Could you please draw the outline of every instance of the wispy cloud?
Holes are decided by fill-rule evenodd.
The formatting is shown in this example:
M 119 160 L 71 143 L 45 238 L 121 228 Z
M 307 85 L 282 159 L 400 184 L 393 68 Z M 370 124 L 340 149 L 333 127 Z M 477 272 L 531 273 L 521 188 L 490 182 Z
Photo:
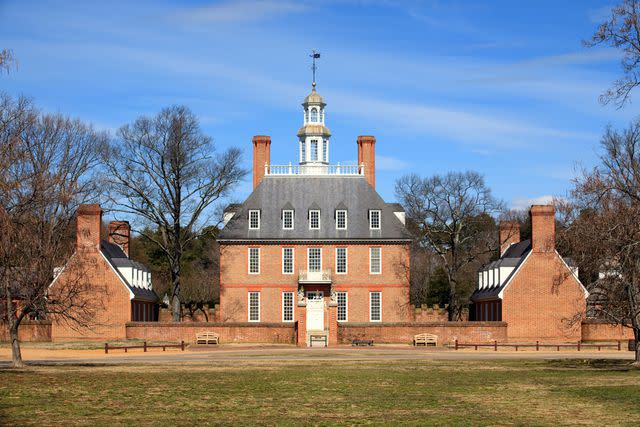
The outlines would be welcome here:
M 376 155 L 376 169 L 380 170 L 389 171 L 397 171 L 404 170 L 410 167 L 410 163 L 398 158 L 390 156 Z
M 514 198 L 511 203 L 511 207 L 514 209 L 528 209 L 531 205 L 548 204 L 553 202 L 553 195 L 544 195 L 542 196 L 532 198 L 528 198 L 524 197 Z
M 180 21 L 198 24 L 221 23 L 229 23 L 252 22 L 276 18 L 285 15 L 293 13 L 299 13 L 308 9 L 307 5 L 301 1 L 275 0 L 243 0 L 239 1 L 229 1 L 213 5 L 185 9 L 172 16 Z

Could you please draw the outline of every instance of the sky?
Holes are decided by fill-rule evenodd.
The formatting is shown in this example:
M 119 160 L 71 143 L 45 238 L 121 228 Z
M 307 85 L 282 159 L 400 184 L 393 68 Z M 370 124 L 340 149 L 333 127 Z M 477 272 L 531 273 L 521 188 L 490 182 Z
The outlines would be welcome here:
M 321 51 L 317 74 L 317 89 L 327 102 L 325 122 L 331 130 L 330 162 L 355 163 L 357 156 L 357 135 L 376 135 L 376 189 L 387 201 L 395 201 L 395 180 L 410 172 L 424 177 L 455 171 L 475 170 L 483 174 L 494 195 L 516 209 L 565 195 L 578 171 L 598 164 L 599 140 L 607 125 L 622 128 L 636 117 L 637 101 L 620 110 L 598 104 L 598 98 L 621 73 L 619 52 L 605 48 L 585 48 L 582 43 L 608 15 L 613 4 L 605 1 L 410 1 L 376 0 L 272 1 L 267 0 L 219 1 L 117 1 L 47 2 L 0 0 L 0 48 L 12 48 L 19 67 L 0 77 L 0 89 L 14 95 L 30 95 L 43 110 L 67 114 L 114 133 L 121 126 L 175 104 L 186 104 L 199 118 L 203 131 L 214 138 L 217 148 L 240 147 L 245 168 L 251 169 L 251 136 L 261 134 L 270 135 L 272 164 L 297 163 L 297 131 L 303 121 L 301 102 L 311 89 L 310 50 Z M 240 201 L 251 193 L 250 173 L 233 195 Z

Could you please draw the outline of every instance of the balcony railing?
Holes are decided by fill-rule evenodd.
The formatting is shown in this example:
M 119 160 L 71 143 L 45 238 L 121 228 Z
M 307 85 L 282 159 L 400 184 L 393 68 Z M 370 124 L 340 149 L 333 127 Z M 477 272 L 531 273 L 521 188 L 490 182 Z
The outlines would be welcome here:
M 317 271 L 299 270 L 299 283 L 331 283 L 332 279 L 331 278 L 331 269 L 326 269 L 321 271 Z
M 273 165 L 265 164 L 265 175 L 293 176 L 308 175 L 329 175 L 352 176 L 364 175 L 364 164 L 358 165 L 342 165 L 338 164 L 334 165 L 292 165 L 291 163 L 288 165 Z

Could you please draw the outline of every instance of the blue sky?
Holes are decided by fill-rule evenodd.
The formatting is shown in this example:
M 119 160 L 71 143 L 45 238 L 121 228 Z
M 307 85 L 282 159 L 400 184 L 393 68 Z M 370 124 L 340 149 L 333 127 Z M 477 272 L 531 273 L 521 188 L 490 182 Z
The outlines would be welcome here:
M 219 148 L 237 146 L 244 150 L 244 166 L 251 168 L 251 135 L 271 134 L 273 164 L 296 162 L 297 148 L 296 132 L 302 121 L 301 102 L 310 90 L 311 75 L 308 54 L 314 48 L 322 53 L 317 76 L 318 91 L 327 100 L 326 122 L 332 132 L 331 163 L 356 161 L 356 136 L 369 133 L 377 136 L 377 189 L 389 202 L 394 199 L 394 180 L 411 171 L 424 176 L 456 170 L 481 171 L 495 194 L 516 208 L 568 191 L 576 166 L 590 167 L 597 161 L 598 141 L 606 125 L 625 126 L 636 114 L 636 103 L 621 110 L 601 106 L 596 99 L 620 73 L 619 54 L 613 50 L 583 48 L 580 40 L 589 37 L 613 5 L 600 1 L 337 1 L 265 1 L 171 2 L 167 1 L 109 2 L 41 2 L 0 0 L 0 47 L 13 48 L 20 69 L 0 78 L 0 90 L 32 96 L 43 109 L 72 115 L 93 123 L 98 128 L 113 130 L 143 114 L 153 114 L 168 105 L 185 104 L 197 114 L 206 133 L 213 136 Z M 240 200 L 250 193 L 250 175 L 235 195 Z

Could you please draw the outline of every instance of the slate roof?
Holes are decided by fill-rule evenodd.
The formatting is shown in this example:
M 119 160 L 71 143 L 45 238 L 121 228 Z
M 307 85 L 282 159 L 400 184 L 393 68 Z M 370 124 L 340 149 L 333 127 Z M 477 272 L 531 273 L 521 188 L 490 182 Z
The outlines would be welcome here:
M 394 213 L 397 209 L 396 204 L 387 204 L 370 185 L 363 176 L 303 176 L 299 177 L 283 176 L 265 176 L 259 185 L 236 212 L 220 233 L 219 241 L 288 241 L 293 240 L 312 241 L 323 240 L 327 241 L 356 240 L 385 241 L 406 241 L 410 240 L 404 226 Z M 282 209 L 294 209 L 294 230 L 283 230 L 281 215 Z M 347 209 L 347 230 L 335 230 L 335 209 Z M 369 230 L 368 210 L 381 210 L 381 230 Z M 320 230 L 309 230 L 308 219 L 308 209 L 320 209 Z M 248 210 L 260 210 L 260 230 L 248 230 Z
M 102 240 L 100 248 L 102 253 L 111 264 L 118 275 L 134 295 L 134 299 L 138 300 L 156 302 L 160 300 L 153 290 L 144 289 L 131 285 L 127 279 L 119 272 L 118 267 L 126 267 L 137 268 L 144 271 L 149 271 L 144 265 L 135 261 L 129 259 L 119 246 Z
M 518 243 L 511 245 L 499 259 L 485 266 L 481 271 L 485 271 L 500 267 L 514 267 L 510 274 L 502 283 L 502 285 L 480 289 L 476 289 L 471 296 L 471 300 L 474 301 L 492 300 L 497 299 L 502 290 L 516 272 L 519 266 L 524 260 L 531 250 L 531 240 L 527 239 Z

